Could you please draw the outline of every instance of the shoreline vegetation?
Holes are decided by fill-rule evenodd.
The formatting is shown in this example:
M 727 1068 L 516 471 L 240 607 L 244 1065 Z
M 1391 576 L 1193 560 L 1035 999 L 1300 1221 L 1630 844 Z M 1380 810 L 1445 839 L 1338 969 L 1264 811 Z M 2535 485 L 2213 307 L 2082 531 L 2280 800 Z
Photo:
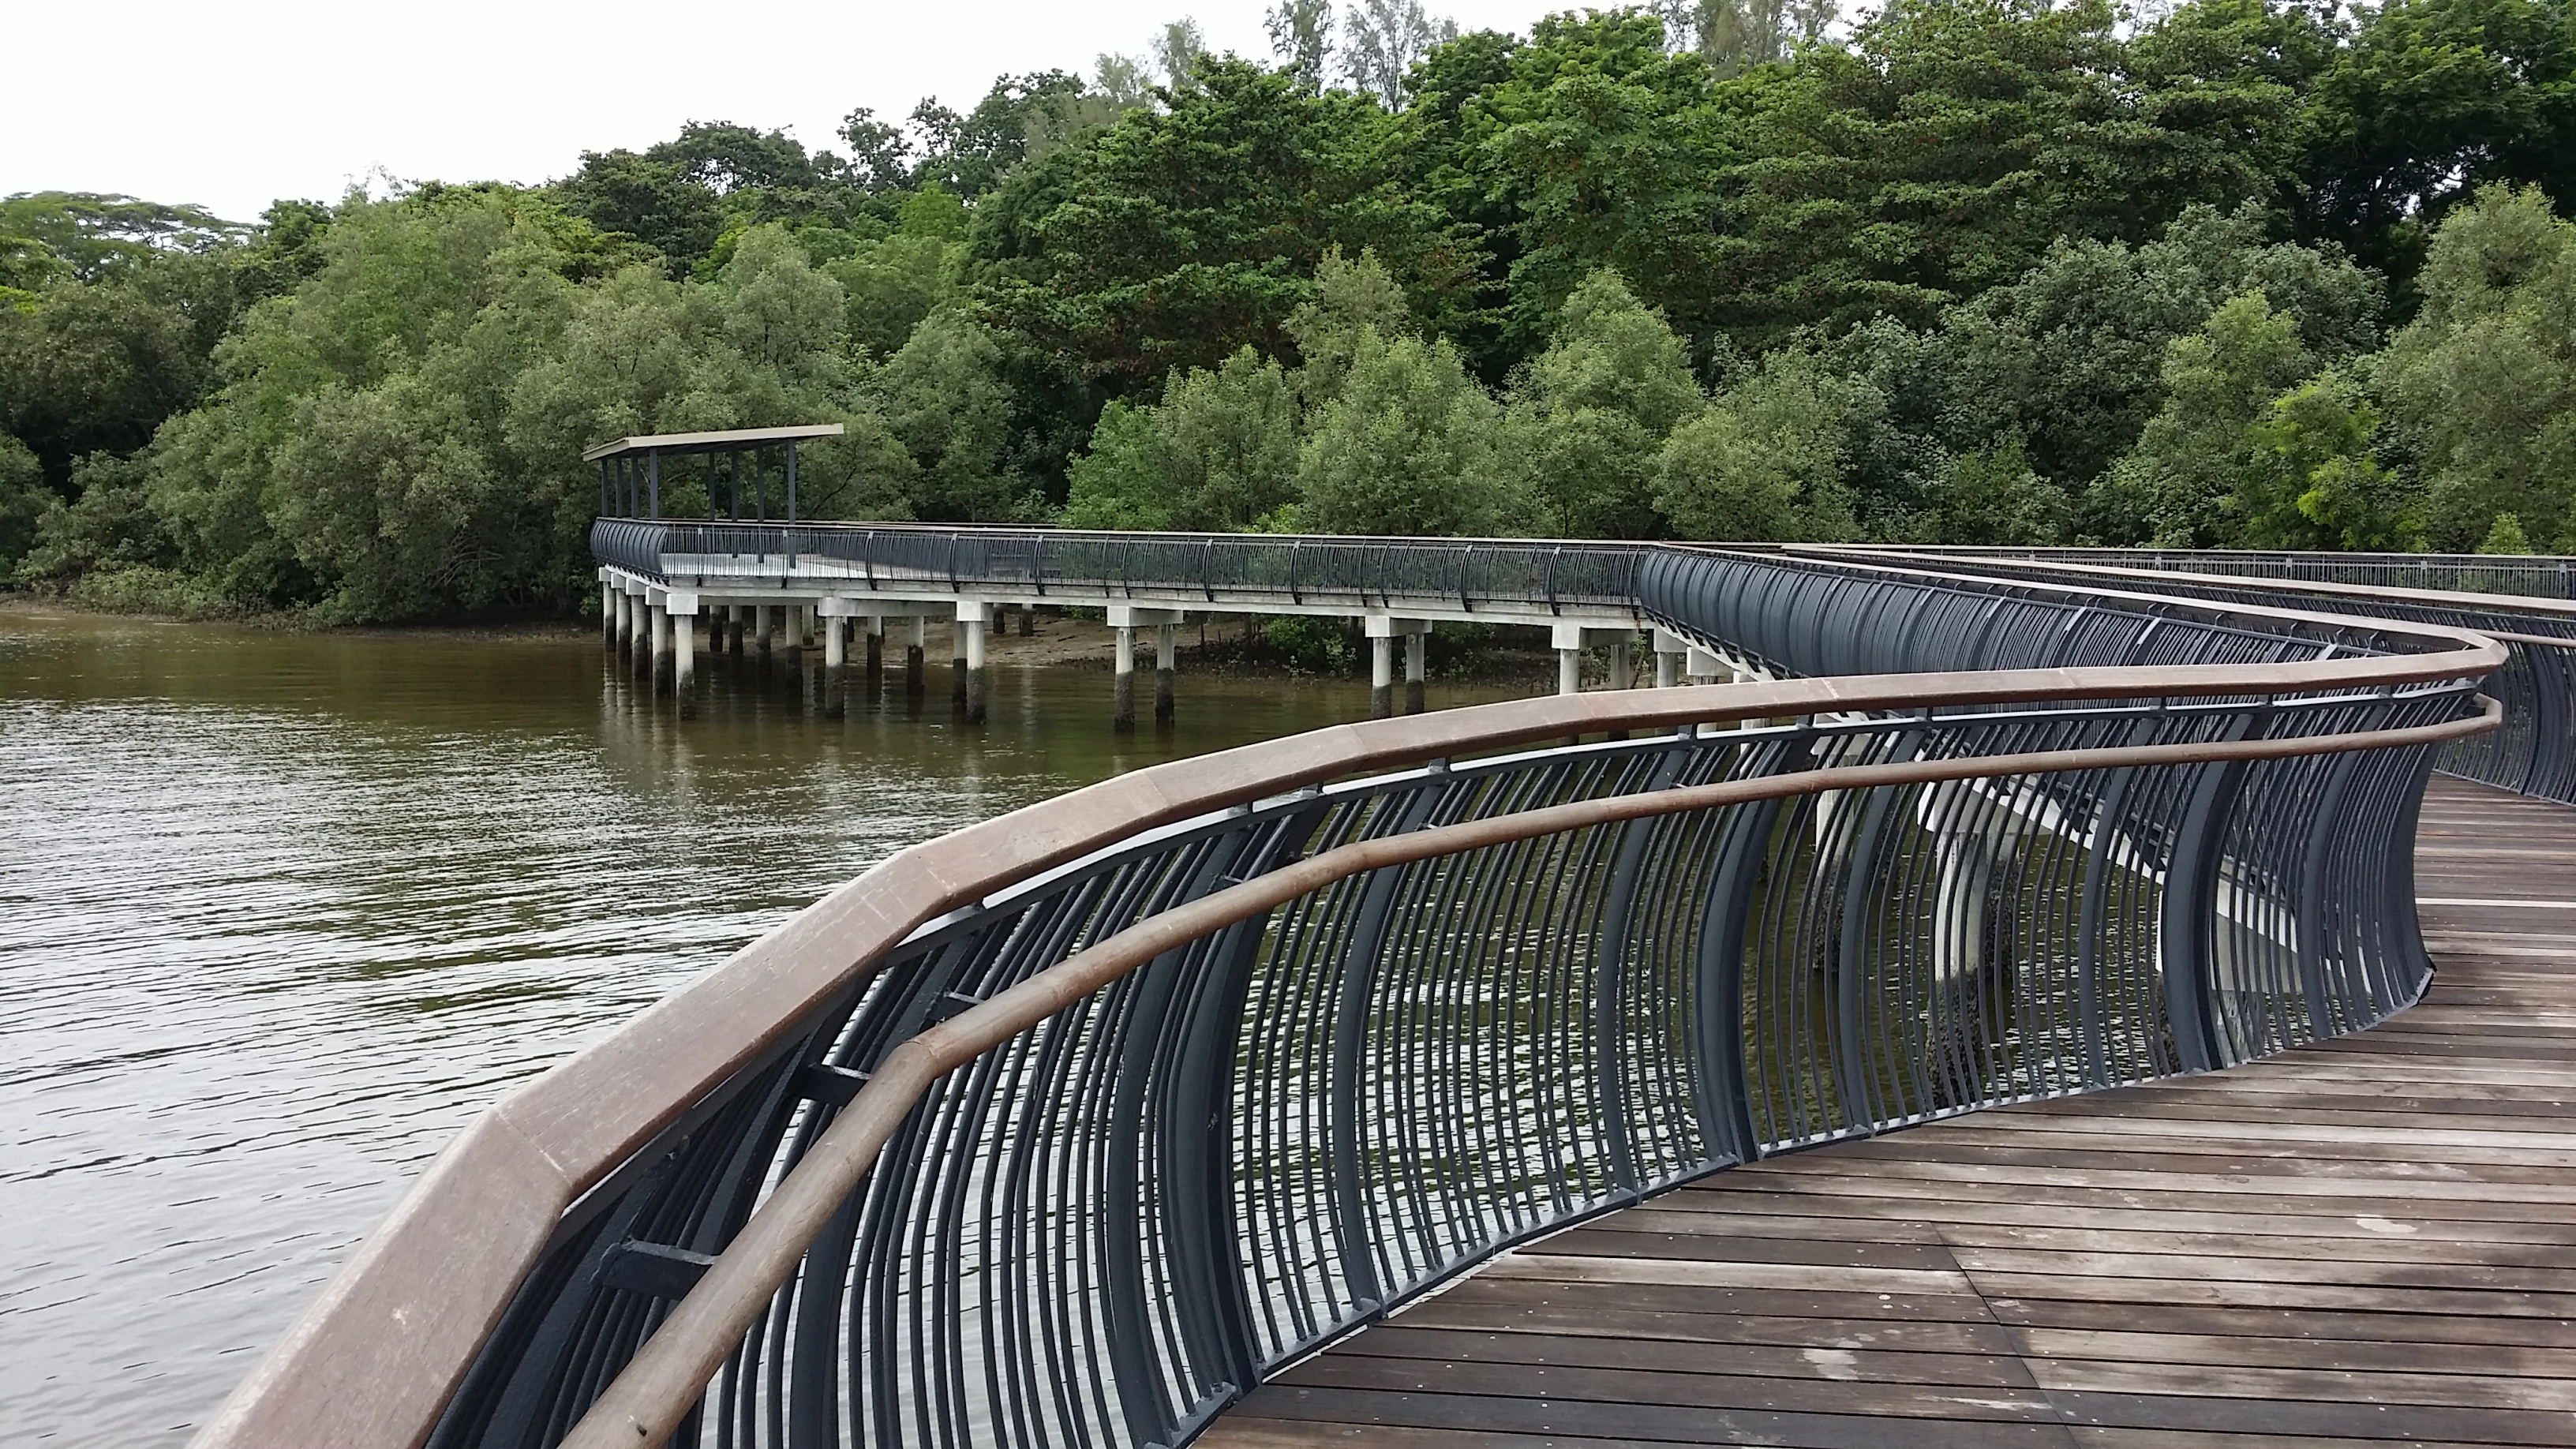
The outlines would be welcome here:
M 1291 616 L 1212 615 L 1181 628 L 1176 650 L 1179 674 L 1280 679 L 1365 677 L 1366 642 L 1337 621 Z M 265 631 L 328 633 L 338 637 L 488 641 L 500 638 L 597 642 L 597 621 L 543 617 L 469 623 L 331 624 L 285 611 L 206 618 L 95 607 L 61 594 L 0 591 L 0 619 L 75 616 L 174 625 L 212 625 Z M 1555 687 L 1556 653 L 1532 628 L 1440 625 L 1432 632 L 1426 663 L 1431 682 L 1549 691 Z M 1031 636 L 995 629 L 987 638 L 988 663 L 996 667 L 1065 667 L 1109 671 L 1114 667 L 1115 635 L 1092 611 L 1043 610 Z M 949 668 L 952 624 L 935 620 L 930 627 L 929 668 Z M 1602 675 L 1601 650 L 1588 650 L 1587 680 Z
M 1685 0 L 1544 18 L 1524 33 L 1460 32 L 1412 0 L 1280 0 L 1266 58 L 1209 54 L 1188 20 L 1085 70 L 1006 75 L 965 111 L 927 98 L 900 122 L 855 108 L 826 148 L 752 125 L 694 121 L 647 149 L 584 152 L 544 186 L 411 181 L 231 221 L 192 207 L 73 191 L 0 197 L 0 583 L 98 610 L 359 626 L 575 617 L 594 597 L 585 538 L 598 483 L 579 451 L 611 436 L 829 420 L 847 432 L 803 454 L 804 507 L 815 517 L 1333 533 L 2576 552 L 2576 222 L 2576 30 L 2542 0 L 2393 0 L 2360 8 L 2214 0 L 2130 12 L 2100 0 L 1900 0 L 1844 11 L 1823 0 Z M 710 479 L 673 477 L 664 511 L 703 512 Z

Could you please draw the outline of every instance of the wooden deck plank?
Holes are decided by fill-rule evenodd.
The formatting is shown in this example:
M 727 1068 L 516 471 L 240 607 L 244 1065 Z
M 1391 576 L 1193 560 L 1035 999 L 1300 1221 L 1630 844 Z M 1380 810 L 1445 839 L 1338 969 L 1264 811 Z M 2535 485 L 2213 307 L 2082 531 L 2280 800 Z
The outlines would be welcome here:
M 1278 1376 L 1220 1420 L 1200 1442 L 1222 1449 L 1294 1449 L 1323 1444 L 1439 1449 L 1754 1443 L 1857 1449 L 2043 1445 L 2061 1449 L 2386 1449 L 2409 1445 L 2576 1445 L 2576 810 L 2438 779 L 2425 801 L 2417 880 L 2438 977 L 2427 1002 L 2376 1029 L 2227 1071 L 1978 1112 L 1872 1138 L 1819 1145 L 1720 1173 L 1526 1246 Z

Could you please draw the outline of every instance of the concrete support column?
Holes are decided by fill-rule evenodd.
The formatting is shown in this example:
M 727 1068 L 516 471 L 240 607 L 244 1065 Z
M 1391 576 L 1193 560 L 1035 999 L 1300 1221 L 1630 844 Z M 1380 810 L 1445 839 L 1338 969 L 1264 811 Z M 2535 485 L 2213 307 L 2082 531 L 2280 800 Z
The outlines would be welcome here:
M 1558 656 L 1558 695 L 1568 695 L 1581 692 L 1581 661 L 1584 631 L 1580 625 L 1558 624 L 1552 627 L 1552 642 Z
M 613 654 L 617 646 L 617 597 L 603 569 L 600 573 L 600 605 L 603 648 L 605 653 Z
M 979 601 L 960 601 L 956 607 L 956 623 L 958 666 L 958 706 L 967 724 L 982 724 L 987 718 L 986 685 L 986 629 L 992 614 L 993 605 Z
M 883 662 L 883 649 L 886 620 L 883 615 L 867 615 L 863 620 L 865 640 L 864 670 L 872 692 L 882 672 Z
M 1724 662 L 1715 653 L 1694 646 L 1687 650 L 1685 667 L 1687 677 L 1693 685 L 1713 685 L 1727 678 L 1730 672 Z
M 823 632 L 823 713 L 825 718 L 841 718 L 845 716 L 845 644 L 844 619 L 827 614 L 821 621 Z
M 925 662 L 927 616 L 914 615 L 911 622 L 911 630 L 906 651 L 906 696 L 911 699 L 920 699 L 926 695 Z
M 1426 707 L 1427 631 L 1417 631 L 1406 636 L 1405 697 L 1404 712 L 1409 715 L 1423 713 Z
M 783 613 L 783 607 L 770 605 L 753 605 L 753 630 L 755 635 L 757 655 L 764 674 L 773 667 L 779 618 Z
M 677 695 L 679 716 L 683 719 L 694 718 L 696 713 L 695 681 L 696 628 L 699 605 L 696 595 L 674 593 L 666 599 L 665 610 L 672 647 L 673 692 Z
M 604 603 L 612 617 L 610 651 L 622 658 L 632 648 L 633 626 L 629 597 L 621 584 L 612 583 Z
M 1018 611 L 1018 632 L 1021 637 L 1034 637 L 1035 604 L 1022 604 Z
M 650 634 L 650 668 L 653 692 L 657 697 L 672 694 L 672 648 L 671 619 L 662 602 L 648 602 Z
M 658 666 L 655 655 L 655 620 L 654 611 L 646 594 L 630 594 L 629 608 L 634 620 L 634 635 L 630 663 L 634 676 L 650 688 Z
M 1661 629 L 1652 632 L 1652 644 L 1654 664 L 1654 688 L 1676 688 L 1681 680 L 1684 663 L 1690 648 L 1687 642 Z
M 1176 625 L 1170 621 L 1157 625 L 1157 674 L 1154 717 L 1158 725 L 1171 724 L 1175 717 Z
M 1116 649 L 1114 670 L 1112 727 L 1115 732 L 1131 732 L 1135 726 L 1134 698 L 1135 632 L 1133 626 L 1117 626 L 1115 630 Z
M 1626 630 L 1614 631 L 1609 645 L 1608 658 L 1609 688 L 1624 690 L 1634 687 L 1635 677 L 1632 652 L 1632 635 Z
M 1406 640 L 1406 713 L 1419 713 L 1422 707 L 1423 637 L 1428 628 L 1427 621 L 1371 613 L 1363 617 L 1363 631 L 1371 646 L 1371 718 L 1385 718 L 1394 714 L 1394 653 L 1397 638 Z
M 746 619 L 744 607 L 739 605 L 727 605 L 723 611 L 726 636 L 721 645 L 730 658 L 738 661 L 743 654 Z M 715 647 L 715 641 L 711 641 L 711 647 Z

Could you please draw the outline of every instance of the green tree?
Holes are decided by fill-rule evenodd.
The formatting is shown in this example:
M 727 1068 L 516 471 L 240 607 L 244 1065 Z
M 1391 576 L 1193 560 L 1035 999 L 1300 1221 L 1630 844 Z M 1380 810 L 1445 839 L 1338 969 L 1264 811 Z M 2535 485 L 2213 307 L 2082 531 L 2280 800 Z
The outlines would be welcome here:
M 2228 300 L 2212 313 L 2200 331 L 2170 343 L 2164 368 L 2165 404 L 2143 431 L 2139 443 L 2103 480 L 2096 509 L 2159 547 L 2223 547 L 2244 543 L 2250 496 L 2260 493 L 2269 458 L 2255 431 L 2276 397 L 2315 371 L 2315 357 L 2303 343 L 2295 318 L 2272 309 L 2262 292 L 2250 291 Z
M 1347 39 L 1343 49 L 1343 73 L 1357 92 L 1377 98 L 1388 110 L 1400 110 L 1411 97 L 1410 74 L 1412 67 L 1434 48 L 1458 37 L 1455 21 L 1427 16 L 1418 0 L 1354 0 L 1347 21 Z
M 1638 302 L 1615 272 L 1604 269 L 1582 283 L 1567 300 L 1550 346 L 1515 379 L 1505 424 L 1506 447 L 1531 471 L 1540 532 L 1576 537 L 1646 538 L 1662 535 L 1666 525 L 1653 500 L 1658 456 L 1671 431 L 1704 405 L 1681 341 L 1661 319 Z
M 2512 512 L 2535 538 L 2565 540 L 2576 534 L 2576 321 L 2576 226 L 2556 217 L 2539 189 L 2495 186 L 2449 213 L 2434 234 L 2419 281 L 2424 302 L 2416 318 L 2393 339 L 2371 373 L 2400 456 L 2408 460 L 2423 490 L 2423 527 L 2432 547 L 2454 551 L 2474 548 L 2501 513 Z
M 2408 489 L 2373 456 L 2380 416 L 2361 380 L 2348 369 L 2332 368 L 2280 395 L 2249 431 L 2255 460 L 2242 493 L 2243 543 L 2258 548 L 2399 550 L 2421 547 L 2416 502 Z
M 1448 344 L 1405 336 L 1387 339 L 1371 328 L 1361 334 L 1338 393 L 1317 411 L 1298 458 L 1302 526 L 1330 534 L 1486 535 L 1526 514 L 1527 505 L 1516 495 L 1511 464 L 1498 450 L 1499 409 Z
M 1005 454 L 1012 404 L 1001 377 L 1002 350 L 988 329 L 961 308 L 943 307 L 929 313 L 877 375 L 872 390 L 888 427 L 920 470 L 914 503 L 920 517 L 940 521 L 1021 521 L 1033 515 L 1040 506 Z
M 1363 250 L 1355 260 L 1345 257 L 1338 246 L 1327 249 L 1317 268 L 1311 297 L 1290 313 L 1283 328 L 1293 338 L 1302 361 L 1298 379 L 1299 390 L 1309 404 L 1318 406 L 1336 396 L 1365 335 L 1395 336 L 1411 330 L 1407 298 L 1372 250 Z
M 1297 501 L 1299 412 L 1295 391 L 1282 368 L 1245 348 L 1214 370 L 1191 369 L 1172 376 L 1160 404 L 1144 409 L 1114 400 L 1105 408 L 1087 453 L 1072 464 L 1066 524 L 1083 528 L 1248 531 Z
M 2500 513 L 2496 517 L 2494 524 L 2476 551 L 2483 555 L 2530 555 L 2534 551 L 2518 517 L 2511 513 Z
M 2564 7 L 2541 0 L 2393 0 L 2368 10 L 2306 89 L 2303 128 L 2306 143 L 2296 204 L 2303 232 L 2339 240 L 2369 261 L 2405 273 L 2422 253 L 2428 227 L 2489 183 L 2534 184 L 2557 196 L 2576 194 L 2576 38 Z
M 5 578 L 36 541 L 38 524 L 49 506 L 60 507 L 60 500 L 44 480 L 41 465 L 33 453 L 15 438 L 0 432 L 0 578 Z
M 1766 357 L 1760 367 L 1717 395 L 1706 410 L 1675 428 L 1658 458 L 1655 500 L 1679 538 L 1738 541 L 1847 538 L 1855 532 L 1852 500 L 1844 477 L 1854 454 L 1853 439 L 1885 414 L 1885 399 L 1868 383 L 1843 375 L 1812 350 L 1782 349 Z
M 1189 89 L 1167 93 L 1168 112 L 1139 111 L 1014 173 L 990 215 L 979 206 L 973 236 L 977 270 L 1006 324 L 1115 392 L 1133 391 L 1178 366 L 1214 367 L 1242 345 L 1273 356 L 1287 352 L 1286 318 L 1309 294 L 1315 267 L 1331 245 L 1355 253 L 1370 246 L 1407 287 L 1437 290 L 1455 283 L 1429 245 L 1437 218 L 1398 195 L 1387 161 L 1394 122 L 1366 101 L 1340 93 L 1304 94 L 1289 78 L 1228 57 L 1201 65 Z

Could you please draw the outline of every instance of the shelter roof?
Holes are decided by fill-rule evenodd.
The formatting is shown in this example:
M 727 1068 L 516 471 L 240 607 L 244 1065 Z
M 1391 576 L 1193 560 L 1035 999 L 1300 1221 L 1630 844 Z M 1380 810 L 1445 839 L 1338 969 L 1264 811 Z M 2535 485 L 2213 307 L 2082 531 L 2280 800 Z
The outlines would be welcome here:
M 623 456 L 662 452 L 729 452 L 781 443 L 842 435 L 845 426 L 839 422 L 762 428 L 624 437 L 594 446 L 581 454 L 584 463 Z

